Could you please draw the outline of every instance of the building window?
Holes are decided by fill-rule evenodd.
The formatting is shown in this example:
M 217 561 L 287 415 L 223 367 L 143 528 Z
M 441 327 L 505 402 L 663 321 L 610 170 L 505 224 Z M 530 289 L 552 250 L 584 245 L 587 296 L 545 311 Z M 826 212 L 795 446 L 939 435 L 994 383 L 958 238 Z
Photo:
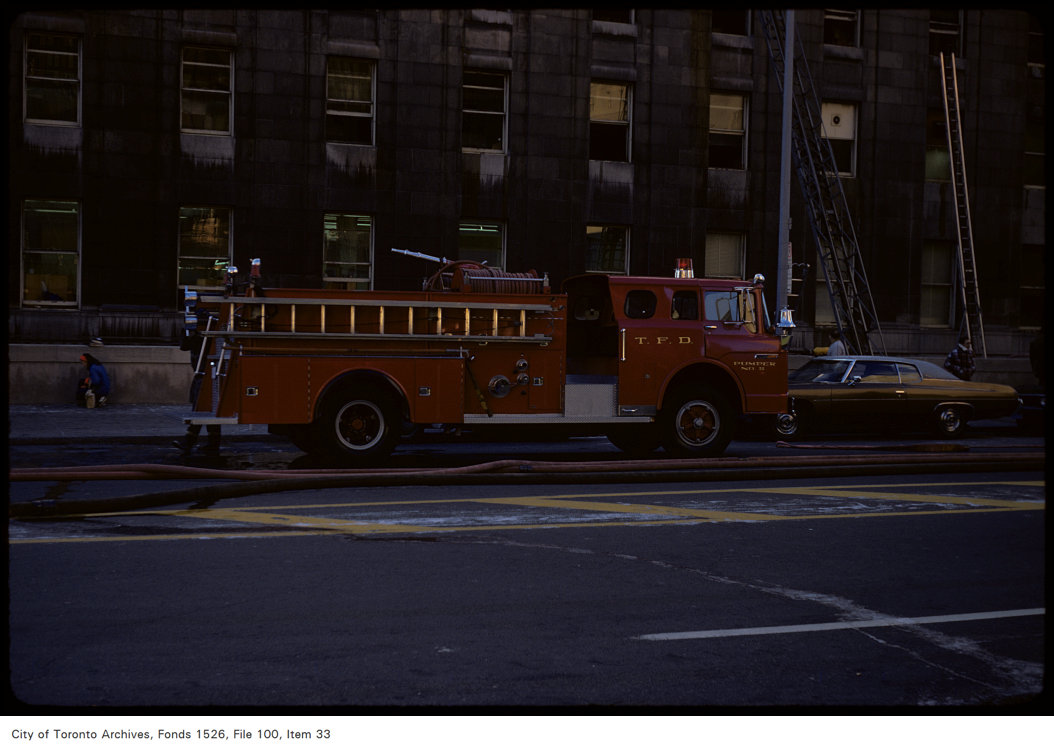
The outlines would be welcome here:
M 1020 301 L 1021 305 L 1019 325 L 1024 328 L 1039 328 L 1043 326 L 1046 315 L 1045 310 L 1045 245 L 1022 245 L 1020 272 Z
M 365 145 L 374 145 L 374 63 L 343 57 L 329 57 L 327 64 L 326 141 Z
M 946 131 L 946 125 L 943 110 L 931 109 L 927 111 L 925 166 L 925 181 L 949 182 L 951 178 L 951 166 Z
M 628 85 L 616 83 L 592 82 L 590 89 L 590 160 L 599 160 L 628 162 L 630 158 L 630 89 Z
M 589 225 L 586 229 L 586 271 L 591 272 L 627 275 L 629 262 L 629 229 L 624 227 Z
M 831 147 L 839 175 L 846 176 L 855 176 L 856 105 L 850 104 L 823 102 L 821 114 L 825 137 Z
M 77 37 L 40 33 L 27 33 L 25 40 L 25 90 L 24 111 L 26 121 L 38 123 L 63 124 L 78 124 L 80 120 L 80 41 Z
M 952 313 L 954 264 L 956 249 L 954 243 L 946 242 L 926 241 L 923 245 L 921 264 L 920 325 L 925 326 L 950 327 Z
M 327 283 L 341 283 L 345 289 L 370 289 L 372 280 L 373 252 L 373 241 L 372 220 L 371 216 L 339 213 L 324 213 L 323 218 L 323 235 L 324 239 L 323 258 L 323 281 Z
M 745 36 L 749 34 L 749 18 L 750 14 L 748 10 L 712 10 L 712 33 L 719 33 Z
M 614 7 L 616 8 L 592 9 L 592 20 L 613 23 L 630 24 L 634 23 L 633 9 L 625 9 Z
M 41 200 L 26 200 L 23 205 L 22 226 L 22 296 L 24 305 L 77 306 L 79 293 L 80 235 L 79 203 L 72 201 Z
M 506 137 L 506 125 L 507 79 L 505 74 L 474 71 L 465 71 L 463 76 L 462 95 L 463 114 L 462 133 L 462 145 L 463 149 L 504 152 Z
M 746 96 L 741 94 L 712 93 L 710 99 L 709 167 L 742 170 L 746 168 Z
M 1028 33 L 1027 54 L 1027 62 L 1030 67 L 1045 68 L 1045 35 L 1042 29 L 1042 23 L 1033 15 L 1033 24 Z
M 815 303 L 814 308 L 814 325 L 832 325 L 836 323 L 836 318 L 830 295 L 830 290 L 822 271 L 816 281 L 815 286 L 814 299 Z
M 504 225 L 497 223 L 471 222 L 463 222 L 459 224 L 458 245 L 458 259 L 463 260 L 469 260 L 484 263 L 491 268 L 502 269 L 505 265 Z
M 232 115 L 232 52 L 222 49 L 194 47 L 184 47 L 181 70 L 181 129 L 186 132 L 217 134 L 230 134 Z
M 726 278 L 739 279 L 743 277 L 745 237 L 743 233 L 725 233 L 715 232 L 706 234 L 706 240 L 704 266 L 704 275 L 709 278 Z
M 224 207 L 191 206 L 179 208 L 179 235 L 177 277 L 180 286 L 213 287 L 224 285 L 227 268 L 232 264 L 230 219 L 231 209 Z
M 1023 172 L 1024 186 L 1045 187 L 1045 144 L 1047 135 L 1042 114 L 1042 107 L 1035 104 L 1030 104 L 1026 117 L 1024 146 L 1025 144 L 1025 159 Z
M 952 54 L 961 55 L 961 10 L 951 8 L 949 9 L 930 9 L 929 34 L 929 50 L 931 55 L 936 55 L 942 53 L 946 55 Z
M 827 44 L 850 47 L 859 47 L 858 22 L 858 10 L 834 9 L 829 8 L 824 10 L 824 42 Z

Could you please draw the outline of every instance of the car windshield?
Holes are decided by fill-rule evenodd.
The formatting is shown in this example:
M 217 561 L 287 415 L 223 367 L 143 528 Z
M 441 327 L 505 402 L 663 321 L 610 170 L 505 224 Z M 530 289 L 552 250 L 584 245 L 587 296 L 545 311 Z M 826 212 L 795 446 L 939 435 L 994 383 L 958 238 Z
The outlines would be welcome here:
M 824 359 L 813 359 L 800 368 L 789 375 L 789 381 L 794 382 L 840 382 L 852 362 L 846 360 Z

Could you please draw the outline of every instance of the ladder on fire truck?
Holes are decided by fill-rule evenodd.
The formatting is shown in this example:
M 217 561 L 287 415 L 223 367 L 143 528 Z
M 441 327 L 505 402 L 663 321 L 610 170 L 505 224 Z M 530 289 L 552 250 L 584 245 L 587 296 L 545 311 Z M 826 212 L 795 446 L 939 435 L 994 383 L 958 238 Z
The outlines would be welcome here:
M 793 85 L 792 150 L 799 185 L 806 202 L 811 227 L 838 328 L 851 353 L 870 354 L 885 350 L 880 327 L 853 225 L 831 146 L 824 135 L 820 107 L 800 39 L 790 53 L 794 55 L 794 79 L 787 84 Z M 759 14 L 779 90 L 784 88 L 785 34 L 785 12 L 780 10 L 762 10 Z
M 949 151 L 957 233 L 957 273 L 959 280 L 961 307 L 960 335 L 968 336 L 983 356 L 987 357 L 982 317 L 981 304 L 974 253 L 973 235 L 963 149 L 955 55 L 939 53 L 943 85 L 943 97 L 946 137 Z
M 398 339 L 474 341 L 492 343 L 511 342 L 549 344 L 553 339 L 547 334 L 527 334 L 528 321 L 537 314 L 553 312 L 550 304 L 505 302 L 412 301 L 389 299 L 299 298 L 277 297 L 232 297 L 212 300 L 225 309 L 220 314 L 218 329 L 207 331 L 204 335 L 236 339 L 277 338 L 308 340 L 389 340 Z M 277 320 L 268 320 L 268 310 L 284 310 Z

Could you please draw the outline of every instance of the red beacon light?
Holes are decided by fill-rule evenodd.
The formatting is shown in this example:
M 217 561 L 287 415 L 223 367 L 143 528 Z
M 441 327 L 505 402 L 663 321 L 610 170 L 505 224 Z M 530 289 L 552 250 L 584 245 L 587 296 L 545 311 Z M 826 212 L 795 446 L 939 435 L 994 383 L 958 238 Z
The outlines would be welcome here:
M 678 258 L 676 261 L 676 267 L 674 275 L 674 278 L 694 278 L 693 260 L 690 258 Z

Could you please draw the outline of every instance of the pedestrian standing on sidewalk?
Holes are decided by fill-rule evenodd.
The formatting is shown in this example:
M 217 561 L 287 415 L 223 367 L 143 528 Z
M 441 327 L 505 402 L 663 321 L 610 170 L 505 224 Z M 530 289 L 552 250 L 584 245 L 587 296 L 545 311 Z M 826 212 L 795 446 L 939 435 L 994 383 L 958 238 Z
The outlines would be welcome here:
M 195 372 L 190 389 L 189 399 L 192 407 L 196 404 L 199 392 L 207 373 L 202 368 L 202 364 L 207 354 L 209 340 L 198 331 L 198 326 L 196 326 L 186 334 L 180 345 L 181 350 L 190 351 L 191 355 L 190 360 Z M 185 454 L 189 455 L 199 439 L 201 424 L 188 424 L 187 431 L 183 438 L 175 440 L 171 443 Z M 201 449 L 202 454 L 215 457 L 220 452 L 221 426 L 211 424 L 206 426 L 207 432 L 206 444 Z M 198 321 L 206 321 L 206 331 L 211 325 L 212 318 L 206 313 L 199 312 Z
M 80 379 L 77 392 L 77 403 L 88 407 L 103 406 L 107 404 L 111 389 L 111 382 L 107 371 L 103 364 L 90 353 L 80 355 L 79 360 L 84 368 L 84 377 Z
M 842 340 L 840 331 L 834 329 L 831 333 L 832 342 L 829 347 L 827 353 L 828 356 L 836 356 L 845 355 L 847 351 L 845 344 Z
M 944 363 L 944 367 L 957 377 L 963 380 L 970 380 L 975 370 L 971 339 L 967 336 L 963 336 L 958 344 L 948 355 Z

